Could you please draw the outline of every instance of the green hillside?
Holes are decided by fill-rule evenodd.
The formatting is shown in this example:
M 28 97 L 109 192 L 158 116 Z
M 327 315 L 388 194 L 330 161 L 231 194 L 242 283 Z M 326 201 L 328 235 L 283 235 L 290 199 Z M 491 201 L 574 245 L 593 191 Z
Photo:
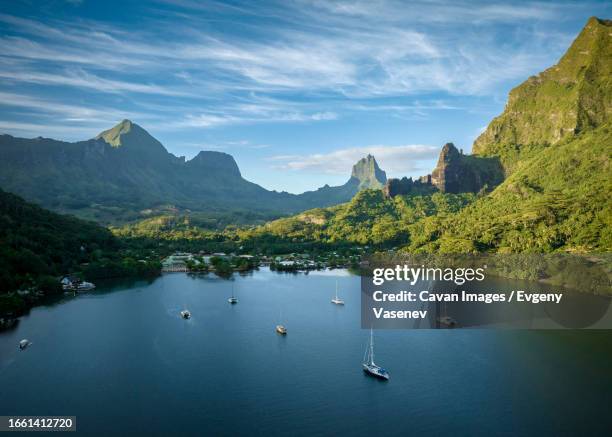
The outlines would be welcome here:
M 612 73 L 612 21 L 592 18 L 557 65 L 534 77 L 512 90 L 504 112 L 494 120 L 474 144 L 474 158 L 486 157 L 499 160 L 505 169 L 506 179 L 492 191 L 481 190 L 478 195 L 438 193 L 424 195 L 402 194 L 387 198 L 379 191 L 362 191 L 348 203 L 332 208 L 309 211 L 291 218 L 278 220 L 243 234 L 243 238 L 260 238 L 269 235 L 296 241 L 346 242 L 384 246 L 401 246 L 409 252 L 553 252 L 558 251 L 591 252 L 612 250 Z M 459 166 L 452 176 L 459 182 L 470 175 L 460 173 L 465 170 Z
M 411 241 L 407 248 L 412 251 L 456 251 L 460 248 L 469 250 L 513 252 L 534 251 L 538 252 L 565 251 L 591 252 L 612 250 L 612 125 L 608 123 L 600 127 L 546 148 L 532 158 L 521 161 L 520 167 L 490 194 L 481 198 L 457 214 L 443 218 L 438 217 L 425 219 L 410 228 Z
M 443 216 L 457 212 L 475 199 L 476 195 L 468 193 L 462 194 L 451 194 L 435 193 L 431 195 L 415 196 L 397 196 L 393 198 L 385 198 L 381 190 L 364 190 L 359 193 L 348 203 L 330 208 L 311 210 L 296 216 L 277 220 L 255 229 L 239 232 L 241 240 L 264 239 L 267 234 L 289 241 L 307 241 L 329 243 L 347 243 L 364 245 L 391 246 L 406 244 L 410 241 L 409 226 L 427 217 L 434 216 Z
M 112 235 L 109 230 L 94 223 L 81 220 L 74 217 L 57 214 L 25 201 L 17 196 L 0 190 L 0 317 L 4 313 L 23 310 L 31 296 L 12 293 L 16 290 L 30 290 L 37 294 L 56 294 L 62 292 L 58 279 L 63 275 L 76 272 L 88 278 L 145 274 L 158 271 L 159 267 L 157 260 L 141 262 L 131 257 L 128 250 L 124 249 L 122 242 Z
M 512 172 L 519 162 L 548 146 L 557 144 L 580 133 L 587 131 L 609 122 L 612 114 L 612 21 L 599 19 L 592 17 L 564 55 L 556 65 L 535 76 L 531 77 L 511 91 L 504 112 L 493 120 L 473 145 L 473 154 L 499 157 L 508 173 Z
M 387 178 L 372 156 L 360 160 L 353 168 L 352 175 L 344 185 L 331 187 L 327 185 L 319 189 L 296 195 L 286 192 L 270 191 L 243 178 L 232 155 L 216 151 L 201 151 L 191 160 L 175 156 L 167 151 L 162 144 L 140 126 L 125 119 L 114 127 L 101 133 L 94 139 L 73 143 L 44 138 L 25 139 L 0 134 L 0 187 L 56 212 L 67 213 L 104 224 L 120 224 L 176 212 L 195 212 L 208 221 L 208 227 L 220 229 L 227 224 L 262 223 L 271 219 L 317 207 L 329 206 L 348 201 L 361 189 L 382 186 Z

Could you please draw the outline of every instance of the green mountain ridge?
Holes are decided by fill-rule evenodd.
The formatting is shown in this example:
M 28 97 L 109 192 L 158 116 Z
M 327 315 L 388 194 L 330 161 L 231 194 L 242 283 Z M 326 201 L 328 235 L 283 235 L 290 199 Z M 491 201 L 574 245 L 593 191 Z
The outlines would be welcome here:
M 187 161 L 168 152 L 163 145 L 137 124 L 126 119 L 114 127 L 101 133 L 92 140 L 71 143 L 42 138 L 30 139 L 16 138 L 9 135 L 0 135 L 0 187 L 57 212 L 69 213 L 106 224 L 127 222 L 171 211 L 195 212 L 209 214 L 211 227 L 218 227 L 233 221 L 237 223 L 255 223 L 317 207 L 329 206 L 347 201 L 361 189 L 382 184 L 386 179 L 373 158 L 365 161 L 369 168 L 359 170 L 359 177 L 352 177 L 343 185 L 336 187 L 327 186 L 297 195 L 284 192 L 270 191 L 243 178 L 233 157 L 225 153 L 213 151 L 202 151 L 192 159 Z
M 430 185 L 445 188 L 449 176 L 456 189 L 424 190 L 421 181 L 395 180 L 383 192 L 368 190 L 358 193 L 349 203 L 330 208 L 307 211 L 293 217 L 280 219 L 240 235 L 246 241 L 265 241 L 269 238 L 330 243 L 344 242 L 402 247 L 404 251 L 450 253 L 483 252 L 591 252 L 612 251 L 612 126 L 610 104 L 612 100 L 611 21 L 591 18 L 558 64 L 512 90 L 504 112 L 493 120 L 473 146 L 474 155 L 463 157 L 448 145 L 431 177 Z M 467 193 L 466 180 L 484 180 L 475 172 L 486 171 L 496 187 L 489 192 Z M 497 181 L 495 166 L 477 164 L 483 158 L 497 160 L 503 167 L 507 178 Z M 389 193 L 391 187 L 397 192 Z
M 42 296 L 59 294 L 63 292 L 58 278 L 66 274 L 78 272 L 88 279 L 103 277 L 116 277 L 155 275 L 160 271 L 161 266 L 156 258 L 148 259 L 138 259 L 133 252 L 124 250 L 122 241 L 118 239 L 107 229 L 93 222 L 85 221 L 69 215 L 61 215 L 27 202 L 18 196 L 0 190 L 0 319 L 6 316 L 13 317 L 22 313 L 30 306 L 36 303 Z M 4 327 L 0 320 L 0 330 Z M 13 291 L 21 290 L 18 294 Z
M 472 149 L 474 154 L 484 156 L 499 156 L 508 174 L 512 172 L 517 162 L 523 157 L 583 132 L 597 127 L 609 121 L 612 114 L 612 21 L 592 17 L 557 64 L 535 76 L 531 77 L 511 91 L 504 112 L 493 120 L 486 129 L 475 141 Z

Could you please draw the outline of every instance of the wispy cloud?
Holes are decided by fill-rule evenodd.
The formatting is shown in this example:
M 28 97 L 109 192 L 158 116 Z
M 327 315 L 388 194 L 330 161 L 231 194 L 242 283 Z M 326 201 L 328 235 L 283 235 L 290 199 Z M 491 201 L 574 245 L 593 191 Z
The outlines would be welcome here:
M 62 103 L 34 97 L 28 95 L 4 92 L 0 91 L 0 106 L 10 107 L 25 108 L 31 113 L 44 114 L 51 117 L 56 120 L 65 121 L 89 121 L 94 119 L 101 123 L 109 124 L 122 119 L 133 119 L 144 120 L 151 119 L 150 114 L 142 112 L 124 111 L 116 108 L 104 107 L 93 108 L 87 106 L 66 104 Z
M 323 154 L 299 155 L 277 155 L 268 158 L 274 168 L 278 169 L 316 173 L 323 173 L 344 175 L 348 173 L 354 164 L 360 159 L 369 154 L 374 155 L 380 166 L 391 174 L 402 175 L 413 172 L 421 167 L 422 162 L 431 160 L 436 158 L 440 151 L 440 147 L 427 145 L 401 145 L 397 146 L 381 145 L 374 145 L 370 146 L 346 148 Z
M 38 113 L 35 98 L 47 100 L 46 115 L 55 112 L 65 126 L 88 119 L 93 127 L 108 108 L 120 107 L 124 113 L 149 114 L 157 129 L 216 129 L 243 124 L 276 123 L 323 123 L 352 117 L 356 113 L 379 111 L 400 119 L 427 118 L 437 111 L 462 110 L 454 98 L 469 96 L 476 98 L 493 95 L 501 84 L 514 83 L 548 66 L 567 46 L 575 34 L 553 25 L 592 5 L 588 2 L 537 2 L 439 1 L 359 0 L 352 1 L 300 0 L 294 2 L 228 3 L 222 1 L 160 0 L 140 7 L 138 26 L 110 20 L 97 20 L 78 16 L 79 8 L 70 8 L 76 16 L 33 14 L 18 16 L 0 5 L 0 92 L 25 95 L 20 107 Z
M 0 18 L 14 33 L 0 38 L 0 55 L 39 63 L 22 62 L 18 70 L 8 74 L 11 80 L 77 87 L 88 86 L 102 92 L 144 92 L 165 95 L 185 94 L 183 83 L 185 78 L 198 87 L 189 91 L 192 96 L 212 91 L 243 90 L 322 92 L 352 97 L 393 96 L 438 91 L 467 95 L 485 92 L 500 81 L 525 75 L 541 64 L 556 36 L 528 38 L 500 52 L 495 29 L 488 24 L 500 22 L 530 22 L 559 19 L 572 5 L 529 3 L 519 5 L 422 2 L 370 1 L 342 2 L 313 1 L 275 7 L 268 5 L 262 7 L 261 15 L 275 17 L 282 23 L 271 27 L 267 22 L 260 27 L 250 24 L 257 37 L 200 29 L 196 18 L 183 20 L 180 34 L 173 30 L 175 22 L 160 22 L 158 28 L 126 32 L 122 29 L 95 22 L 73 22 L 57 21 L 46 24 L 1 13 Z M 84 68 L 98 71 L 123 71 L 139 79 L 138 83 L 98 76 Z M 66 74 L 41 74 L 39 62 L 68 65 Z M 170 2 L 180 7 L 191 8 L 203 5 L 187 2 Z M 205 10 L 224 9 L 215 2 L 205 2 Z M 150 83 L 155 76 L 164 77 L 165 86 Z M 469 31 L 462 31 L 467 22 L 473 24 Z M 245 10 L 238 8 L 238 13 L 249 14 Z M 173 82 L 169 77 L 183 80 Z

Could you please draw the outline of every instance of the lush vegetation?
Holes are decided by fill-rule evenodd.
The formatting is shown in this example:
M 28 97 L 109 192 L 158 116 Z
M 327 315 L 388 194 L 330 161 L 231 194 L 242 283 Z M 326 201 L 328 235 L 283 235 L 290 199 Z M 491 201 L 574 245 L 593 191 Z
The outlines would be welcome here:
M 499 157 L 508 174 L 514 171 L 521 161 L 531 158 L 545 147 L 556 144 L 563 140 L 572 139 L 575 133 L 588 131 L 609 122 L 612 109 L 612 87 L 610 81 L 612 74 L 612 46 L 609 35 L 612 28 L 612 21 L 599 19 L 592 17 L 568 50 L 556 65 L 527 80 L 512 90 L 504 112 L 493 120 L 485 131 L 474 143 L 473 152 L 480 155 Z
M 612 156 L 612 130 L 609 123 L 594 130 L 585 132 L 552 147 L 547 147 L 531 158 L 522 160 L 516 171 L 489 195 L 483 197 L 457 214 L 446 217 L 432 217 L 422 221 L 411 228 L 411 235 L 419 235 L 406 248 L 411 251 L 444 251 L 548 252 L 557 251 L 592 252 L 612 250 L 612 181 L 610 164 Z
M 270 191 L 244 179 L 233 157 L 229 154 L 213 151 L 202 151 L 190 161 L 174 156 L 158 141 L 137 124 L 125 119 L 113 128 L 103 132 L 95 139 L 74 143 L 69 143 L 45 138 L 25 139 L 0 134 L 0 187 L 46 208 L 62 213 L 66 213 L 107 225 L 123 224 L 166 213 L 187 212 L 205 228 L 218 230 L 229 224 L 256 224 L 318 206 L 323 207 L 348 201 L 359 189 L 371 186 L 380 187 L 386 179 L 372 156 L 362 160 L 353 167 L 353 176 L 343 185 L 335 187 L 325 186 L 317 190 L 296 195 L 285 192 Z
M 471 193 L 457 194 L 448 194 L 437 192 L 433 194 L 385 198 L 381 190 L 362 190 L 348 203 L 328 208 L 310 210 L 293 217 L 280 219 L 261 226 L 244 228 L 228 227 L 222 232 L 213 232 L 194 225 L 188 216 L 165 216 L 114 229 L 115 235 L 129 239 L 132 245 L 139 245 L 144 248 L 161 247 L 177 250 L 215 252 L 258 253 L 269 255 L 298 252 L 319 253 L 345 249 L 356 246 L 369 246 L 373 249 L 397 247 L 410 242 L 409 226 L 427 217 L 436 215 L 442 217 L 456 212 L 475 200 L 479 196 Z
M 370 245 L 376 247 L 393 247 L 409 243 L 410 238 L 409 226 L 426 217 L 435 215 L 442 216 L 456 212 L 475 200 L 477 196 L 471 193 L 459 194 L 446 194 L 438 192 L 430 195 L 404 196 L 397 196 L 393 198 L 385 198 L 381 190 L 364 190 L 359 193 L 348 203 L 331 208 L 311 210 L 291 218 L 281 219 L 251 230 L 240 231 L 236 233 L 242 241 L 255 240 L 265 242 L 269 237 L 282 238 L 288 241 L 317 242 L 328 244 Z
M 340 187 L 327 187 L 299 196 L 267 191 L 243 179 L 231 156 L 207 151 L 188 163 L 167 153 L 161 144 L 136 125 L 126 121 L 97 140 L 72 144 L 43 139 L 26 140 L 0 135 L 0 183 L 60 210 L 75 211 L 101 220 L 108 215 L 122 219 L 151 216 L 137 223 L 108 230 L 95 224 L 45 210 L 0 190 L 0 314 L 25 309 L 31 296 L 60 293 L 59 276 L 74 272 L 88 279 L 158 273 L 160 259 L 176 251 L 270 255 L 304 253 L 316 264 L 326 254 L 325 262 L 354 263 L 359 253 L 395 248 L 406 253 L 548 253 L 569 252 L 588 253 L 612 251 L 612 107 L 610 21 L 592 19 L 558 64 L 512 90 L 505 112 L 494 120 L 473 146 L 477 156 L 460 156 L 474 180 L 489 180 L 501 162 L 505 179 L 491 191 L 455 194 L 437 192 L 433 187 L 387 198 L 380 189 L 357 190 L 384 178 L 371 156 L 357 164 L 348 183 Z M 230 259 L 212 258 L 212 266 L 221 274 L 252 268 L 252 260 L 236 257 Z M 256 226 L 244 224 L 262 222 L 280 211 L 302 210 L 305 205 L 332 204 L 355 194 L 349 202 L 334 206 L 318 208 Z M 206 271 L 204 263 L 188 266 L 194 271 Z M 163 203 L 169 201 L 184 206 L 178 209 Z M 155 209 L 139 210 L 147 205 L 157 205 Z
M 127 247 L 108 230 L 94 223 L 85 221 L 69 216 L 59 215 L 27 202 L 17 196 L 0 190 L 0 273 L 0 313 L 17 312 L 25 308 L 30 300 L 37 298 L 42 294 L 56 294 L 62 291 L 59 282 L 62 275 L 76 273 L 87 279 L 106 277 L 152 274 L 158 272 L 160 267 L 158 260 L 154 258 L 142 259 L 137 251 Z M 19 289 L 22 293 L 13 293 Z
M 264 226 L 232 233 L 242 243 L 256 241 L 260 245 L 279 240 L 298 243 L 350 244 L 369 245 L 379 248 L 400 246 L 410 252 L 464 253 L 485 252 L 553 252 L 558 251 L 591 252 L 612 250 L 612 180 L 610 167 L 612 148 L 612 130 L 608 124 L 563 141 L 554 147 L 547 147 L 531 158 L 522 161 L 515 172 L 492 192 L 453 194 L 439 192 L 429 195 L 413 195 L 385 198 L 381 191 L 368 190 L 358 193 L 349 203 L 330 208 L 311 210 L 293 217 L 274 221 Z

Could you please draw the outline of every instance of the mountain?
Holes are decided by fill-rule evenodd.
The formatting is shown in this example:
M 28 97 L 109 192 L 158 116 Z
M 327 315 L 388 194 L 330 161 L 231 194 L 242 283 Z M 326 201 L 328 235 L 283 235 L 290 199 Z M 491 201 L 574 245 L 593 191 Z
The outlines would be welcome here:
M 124 243 L 112 235 L 109 230 L 93 222 L 85 221 L 72 216 L 60 215 L 25 201 L 20 197 L 0 189 L 0 330 L 7 326 L 7 315 L 9 320 L 34 304 L 44 295 L 61 294 L 62 289 L 58 278 L 64 275 L 77 273 L 83 275 L 86 279 L 154 275 L 158 274 L 161 267 L 155 254 L 125 250 Z
M 35 286 L 37 290 L 41 290 L 46 293 L 58 293 L 62 291 L 56 276 L 71 272 L 83 262 L 90 261 L 94 253 L 101 253 L 107 251 L 114 253 L 117 249 L 117 241 L 108 230 L 93 223 L 80 220 L 73 217 L 59 215 L 29 203 L 17 196 L 0 190 L 0 318 L 8 313 L 19 313 L 26 307 L 26 296 L 4 294 L 9 291 Z
M 437 165 L 432 174 L 415 181 L 406 178 L 389 180 L 383 191 L 361 191 L 347 204 L 304 212 L 294 217 L 280 219 L 254 230 L 247 237 L 257 241 L 268 236 L 289 241 L 328 243 L 340 242 L 389 246 L 403 246 L 403 250 L 411 252 L 572 252 L 612 251 L 612 55 L 612 21 L 591 18 L 558 64 L 531 78 L 512 90 L 504 112 L 494 119 L 474 144 L 472 156 L 463 155 L 451 144 L 444 145 Z M 479 190 L 491 176 L 487 190 Z
M 0 187 L 57 212 L 67 213 L 104 223 L 122 223 L 166 213 L 173 214 L 177 211 L 193 211 L 207 214 L 214 219 L 209 222 L 212 227 L 230 223 L 251 223 L 313 208 L 327 206 L 347 201 L 361 189 L 383 183 L 386 178 L 372 157 L 365 158 L 354 167 L 352 176 L 346 184 L 336 187 L 325 186 L 318 190 L 296 195 L 285 192 L 270 191 L 243 178 L 233 156 L 220 152 L 202 151 L 189 161 L 168 152 L 163 145 L 137 124 L 128 120 L 124 120 L 90 140 L 72 143 L 43 138 L 25 139 L 0 134 Z M 219 221 L 214 217 L 224 217 Z
M 331 187 L 326 185 L 315 191 L 311 191 L 300 194 L 299 196 L 305 204 L 315 205 L 316 207 L 320 207 L 334 205 L 349 201 L 357 192 L 364 189 L 375 188 L 375 189 L 382 188 L 386 181 L 386 173 L 380 169 L 373 155 L 368 155 L 357 162 L 352 169 L 351 176 L 347 182 L 340 186 Z M 309 208 L 302 208 L 304 210 Z
M 474 193 L 484 189 L 493 188 L 503 180 L 503 170 L 497 157 L 491 157 L 472 155 L 465 155 L 455 147 L 453 143 L 447 143 L 442 147 L 437 164 L 432 173 L 414 180 L 412 178 L 392 179 L 388 180 L 383 189 L 385 196 L 392 197 L 397 195 L 426 194 L 436 191 L 447 193 Z
M 352 183 L 358 182 L 358 189 L 379 189 L 383 187 L 387 180 L 386 173 L 380 169 L 373 155 L 368 154 L 367 156 L 359 160 L 352 168 L 351 178 L 348 183 L 354 182 Z
M 612 114 L 612 48 L 610 42 L 612 30 L 612 21 L 592 17 L 565 54 L 556 65 L 529 79 L 511 91 L 504 112 L 493 120 L 475 142 L 472 149 L 474 154 L 484 156 L 499 156 L 508 174 L 513 171 L 518 161 L 526 156 L 567 139 L 574 138 L 579 134 L 602 125 L 609 121 Z

